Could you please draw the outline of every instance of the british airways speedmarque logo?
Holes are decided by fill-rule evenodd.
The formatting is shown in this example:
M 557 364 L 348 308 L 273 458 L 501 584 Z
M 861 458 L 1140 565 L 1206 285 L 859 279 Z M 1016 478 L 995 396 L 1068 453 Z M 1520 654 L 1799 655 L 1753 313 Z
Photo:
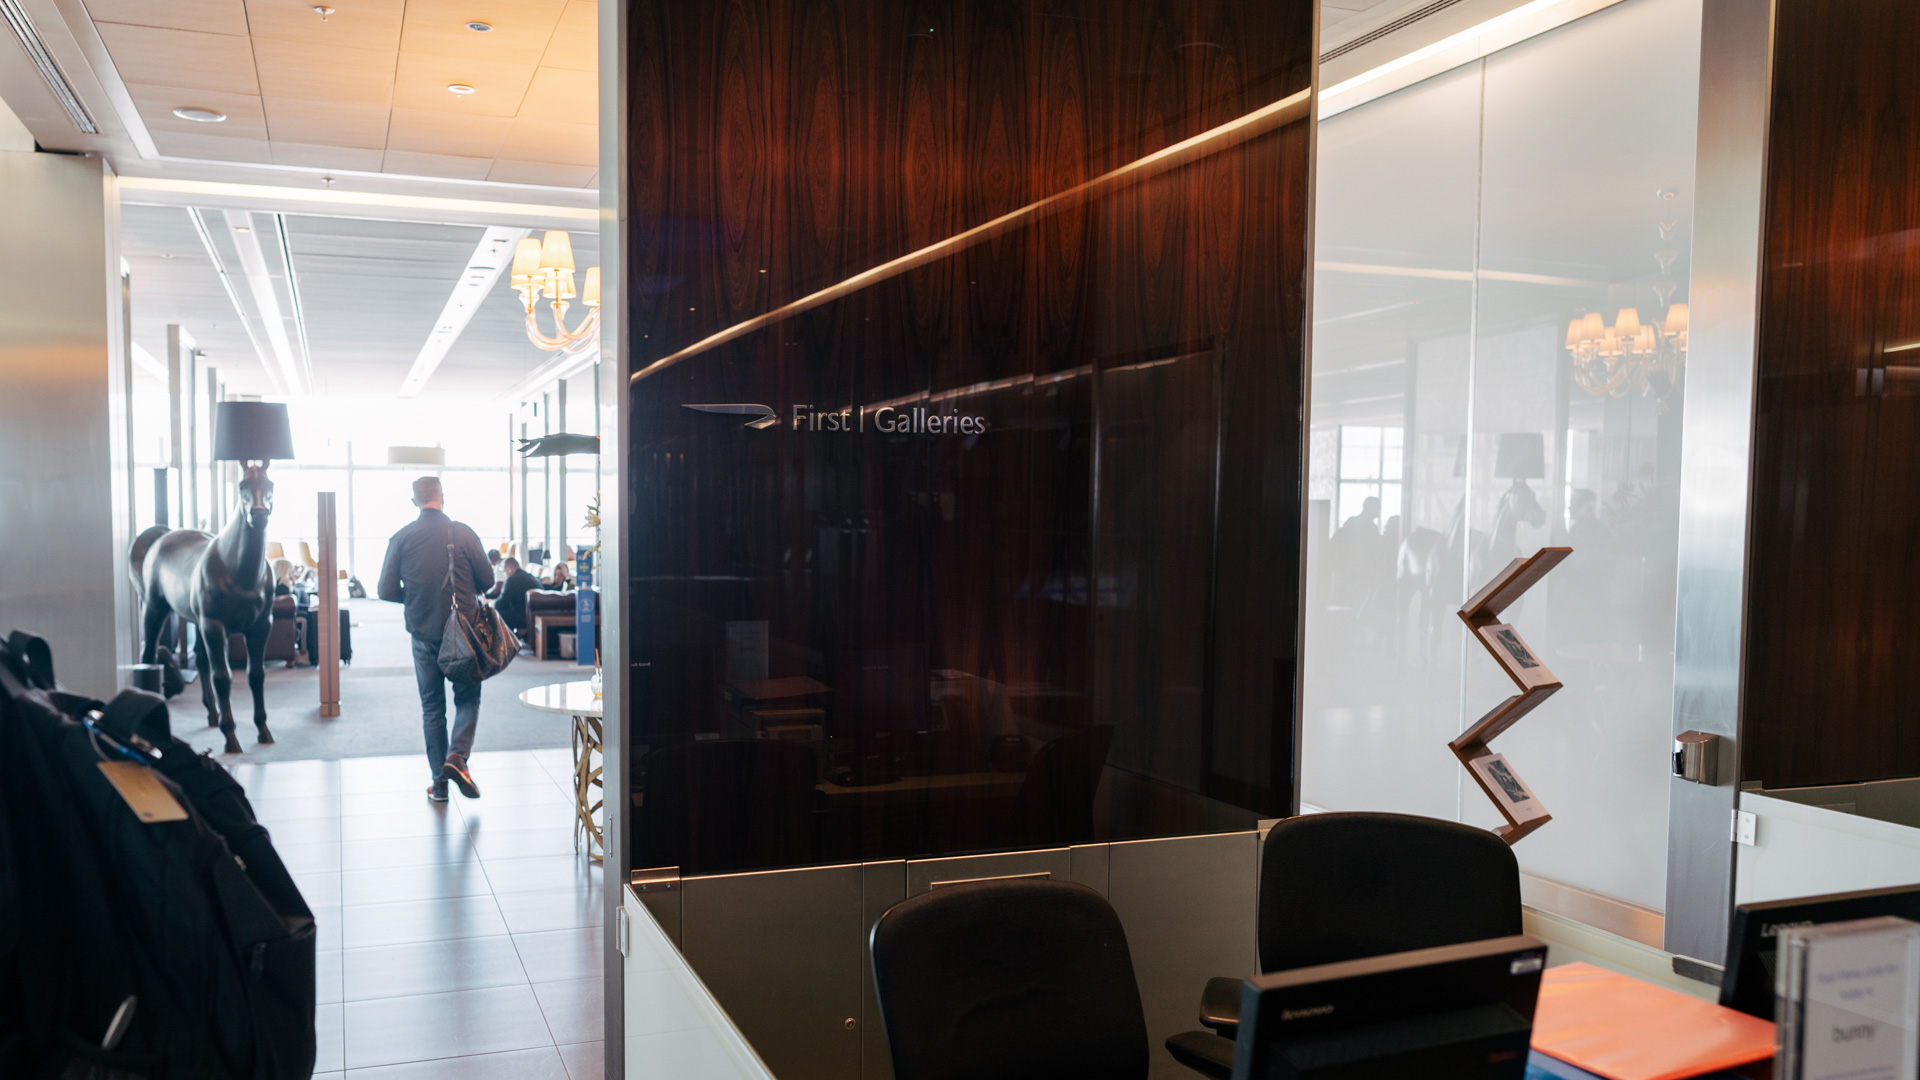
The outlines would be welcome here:
M 757 404 L 685 404 L 685 408 L 706 413 L 749 416 L 754 417 L 744 425 L 750 428 L 763 429 L 774 425 L 779 422 L 776 412 L 769 406 Z
M 846 406 L 836 409 L 822 409 L 809 404 L 794 404 L 790 410 L 790 429 L 797 432 L 863 433 L 869 430 L 890 434 L 915 434 L 931 436 L 971 436 L 985 433 L 990 425 L 986 418 L 975 414 L 944 412 L 925 406 Z M 779 414 L 771 406 L 749 403 L 726 403 L 722 404 L 684 404 L 683 408 L 706 413 L 754 417 L 744 425 L 756 429 L 770 428 L 782 422 Z

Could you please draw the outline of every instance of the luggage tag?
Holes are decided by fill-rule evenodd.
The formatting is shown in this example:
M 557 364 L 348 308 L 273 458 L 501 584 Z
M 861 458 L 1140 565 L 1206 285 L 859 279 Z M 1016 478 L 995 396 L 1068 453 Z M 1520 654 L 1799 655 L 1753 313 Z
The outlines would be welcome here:
M 135 762 L 97 762 L 98 767 L 129 807 L 142 822 L 152 823 L 186 820 L 189 815 L 172 794 L 149 769 Z

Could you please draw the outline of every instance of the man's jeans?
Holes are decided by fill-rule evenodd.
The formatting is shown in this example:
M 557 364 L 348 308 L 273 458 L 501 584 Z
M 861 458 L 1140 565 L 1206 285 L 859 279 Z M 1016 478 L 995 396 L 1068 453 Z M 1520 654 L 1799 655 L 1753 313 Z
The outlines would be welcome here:
M 441 642 L 412 638 L 413 657 L 422 708 L 426 751 L 435 788 L 444 791 L 447 780 L 442 776 L 442 765 L 451 752 L 466 760 L 473 745 L 481 696 L 481 683 L 454 684 L 455 715 L 450 747 L 446 721 L 446 680 L 439 666 L 437 658 Z

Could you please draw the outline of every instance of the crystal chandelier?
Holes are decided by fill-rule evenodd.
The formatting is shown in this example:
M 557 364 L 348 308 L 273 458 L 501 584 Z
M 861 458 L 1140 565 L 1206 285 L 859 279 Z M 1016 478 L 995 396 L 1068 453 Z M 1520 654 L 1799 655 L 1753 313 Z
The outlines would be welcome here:
M 511 268 L 510 285 L 519 292 L 526 317 L 525 328 L 530 342 L 543 351 L 579 353 L 597 345 L 598 340 L 601 268 L 588 267 L 577 298 L 589 311 L 574 330 L 569 331 L 564 320 L 570 301 L 576 298 L 574 278 L 575 266 L 568 232 L 550 229 L 541 241 L 525 237 L 518 242 Z M 535 304 L 544 295 L 550 299 L 556 333 L 548 335 L 540 331 Z
M 1633 391 L 1654 395 L 1658 412 L 1665 413 L 1673 396 L 1680 391 L 1686 358 L 1688 337 L 1688 304 L 1670 302 L 1678 287 L 1671 273 L 1680 252 L 1671 246 L 1654 252 L 1662 277 L 1652 287 L 1659 303 L 1667 309 L 1666 317 L 1642 324 L 1637 309 L 1630 307 L 1620 309 L 1611 327 L 1597 311 L 1574 316 L 1570 323 L 1564 347 L 1573 357 L 1575 382 L 1589 394 L 1622 397 Z M 1662 204 L 1669 204 L 1657 224 L 1660 241 L 1672 241 L 1680 221 L 1671 206 L 1679 195 L 1677 189 L 1663 188 L 1655 193 Z
M 1636 308 L 1621 308 L 1612 326 L 1607 326 L 1601 313 L 1591 312 L 1574 318 L 1569 325 L 1565 347 L 1574 359 L 1574 379 L 1587 393 L 1623 397 L 1630 391 L 1657 392 L 1664 407 L 1667 396 L 1678 385 L 1687 350 L 1688 309 L 1686 303 L 1673 303 L 1663 320 L 1642 323 Z M 1654 376 L 1665 385 L 1656 387 Z

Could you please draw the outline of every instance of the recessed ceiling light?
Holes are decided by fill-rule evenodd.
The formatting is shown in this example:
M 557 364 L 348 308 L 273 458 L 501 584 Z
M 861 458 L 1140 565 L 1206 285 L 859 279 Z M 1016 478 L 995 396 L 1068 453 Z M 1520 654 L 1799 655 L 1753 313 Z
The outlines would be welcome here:
M 248 233 L 251 231 L 249 226 L 235 226 L 233 231 L 240 233 Z
M 470 31 L 481 33 L 490 32 L 493 28 L 491 25 L 483 21 L 472 21 L 465 24 Z
M 197 122 L 210 123 L 223 122 L 228 118 L 226 114 L 214 110 L 198 107 L 183 106 L 172 109 L 172 114 L 181 119 Z
M 476 89 L 471 85 L 459 83 L 447 85 L 448 90 L 457 95 L 469 95 L 475 93 Z

